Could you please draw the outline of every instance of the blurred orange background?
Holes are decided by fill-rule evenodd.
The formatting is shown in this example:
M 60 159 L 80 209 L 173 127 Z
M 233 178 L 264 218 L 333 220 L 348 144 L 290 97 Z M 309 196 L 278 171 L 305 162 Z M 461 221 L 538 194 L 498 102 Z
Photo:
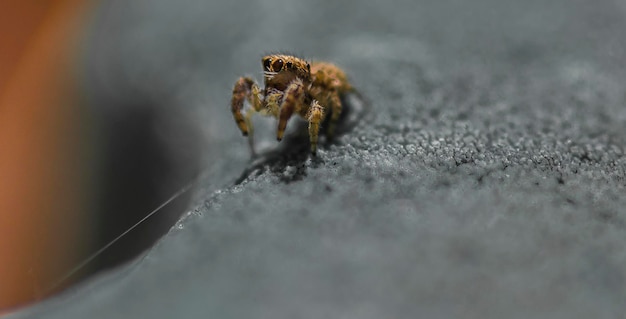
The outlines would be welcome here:
M 56 280 L 77 263 L 87 246 L 85 238 L 89 238 L 89 222 L 84 211 L 89 209 L 91 158 L 88 140 L 89 116 L 82 104 L 80 90 L 75 77 L 81 34 L 85 28 L 85 19 L 93 2 L 82 0 L 3 0 L 0 5 L 0 235 L 0 312 L 45 297 Z

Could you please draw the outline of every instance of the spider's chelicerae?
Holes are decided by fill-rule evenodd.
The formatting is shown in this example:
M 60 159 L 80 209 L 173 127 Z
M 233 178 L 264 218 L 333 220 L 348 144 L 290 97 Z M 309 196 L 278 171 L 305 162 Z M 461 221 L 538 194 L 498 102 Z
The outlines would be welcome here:
M 257 112 L 266 116 L 272 116 L 278 119 L 277 140 L 282 140 L 287 123 L 294 112 L 298 114 L 308 121 L 309 125 L 310 148 L 313 155 L 316 154 L 320 125 L 326 116 L 330 116 L 326 133 L 327 137 L 332 137 L 342 110 L 341 95 L 353 90 L 347 79 L 346 74 L 338 67 L 330 63 L 322 62 L 309 63 L 303 59 L 294 56 L 281 54 L 275 54 L 262 57 L 262 63 L 264 70 L 264 89 L 260 88 L 253 79 L 246 77 L 239 78 L 234 87 L 231 103 L 232 113 L 237 124 L 244 136 L 249 134 L 252 138 L 252 130 L 251 115 Z M 244 100 L 248 100 L 251 106 L 242 114 Z

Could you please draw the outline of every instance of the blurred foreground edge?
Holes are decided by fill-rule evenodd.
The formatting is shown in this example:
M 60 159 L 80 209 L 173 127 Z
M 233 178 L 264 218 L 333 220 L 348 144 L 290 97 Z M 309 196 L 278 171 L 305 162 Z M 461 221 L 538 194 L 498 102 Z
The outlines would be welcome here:
M 191 151 L 185 153 L 174 149 L 154 129 L 156 123 L 176 112 L 162 105 L 156 106 L 141 97 L 128 97 L 121 107 L 105 108 L 106 100 L 92 100 L 98 84 L 86 81 L 89 65 L 98 62 L 87 56 L 85 36 L 92 36 L 93 23 L 87 23 L 95 14 L 99 5 L 96 1 L 66 0 L 59 1 L 11 0 L 0 3 L 0 38 L 3 42 L 0 57 L 0 231 L 0 313 L 43 299 L 96 271 L 114 266 L 129 260 L 149 247 L 168 230 L 186 206 L 187 193 L 170 203 L 160 212 L 125 237 L 80 271 L 53 289 L 55 283 L 94 252 L 105 245 L 153 210 L 197 175 L 197 147 L 180 147 Z M 182 136 L 186 146 L 197 141 L 192 129 L 175 122 L 176 137 Z

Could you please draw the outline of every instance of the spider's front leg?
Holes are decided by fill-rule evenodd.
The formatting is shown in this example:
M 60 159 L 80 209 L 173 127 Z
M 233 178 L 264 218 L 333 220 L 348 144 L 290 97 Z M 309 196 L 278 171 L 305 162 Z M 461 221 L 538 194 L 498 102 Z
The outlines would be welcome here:
M 240 77 L 233 87 L 233 93 L 231 101 L 231 111 L 236 122 L 243 135 L 246 136 L 251 133 L 252 129 L 250 118 L 253 112 L 261 110 L 262 104 L 259 97 L 260 93 L 260 90 L 257 84 L 250 77 Z M 243 117 L 242 111 L 245 99 L 247 99 L 252 106 L 252 110 L 247 110 L 245 118 Z
M 262 102 L 260 98 L 261 91 L 257 84 L 250 77 L 241 77 L 235 84 L 231 101 L 231 109 L 234 118 L 239 128 L 242 132 L 244 136 L 248 136 L 249 147 L 253 156 L 255 155 L 253 132 L 253 127 L 251 118 L 254 113 L 260 111 L 262 107 Z M 246 110 L 245 118 L 242 114 L 242 110 L 246 98 L 252 107 Z
M 287 122 L 294 112 L 296 108 L 302 105 L 304 98 L 304 89 L 302 80 L 296 77 L 288 86 L 284 93 L 283 102 L 280 108 L 279 120 L 278 124 L 277 135 L 277 140 L 281 141 L 283 137 L 286 128 Z
M 324 110 L 322 106 L 314 99 L 311 103 L 309 110 L 307 114 L 307 119 L 309 123 L 309 128 L 310 146 L 311 152 L 315 157 L 317 148 L 319 131 L 319 127 L 321 122 L 324 117 Z

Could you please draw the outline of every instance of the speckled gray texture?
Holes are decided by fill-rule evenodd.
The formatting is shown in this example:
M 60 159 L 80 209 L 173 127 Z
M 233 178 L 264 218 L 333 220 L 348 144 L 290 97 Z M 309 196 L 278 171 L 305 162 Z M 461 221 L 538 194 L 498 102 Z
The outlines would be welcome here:
M 617 318 L 626 314 L 626 157 L 624 153 L 626 113 L 626 5 L 621 1 L 453 1 L 325 1 L 318 3 L 277 0 L 251 4 L 234 1 L 229 5 L 189 0 L 181 1 L 136 1 L 131 5 L 115 2 L 108 7 L 110 12 L 124 11 L 115 27 L 127 30 L 113 38 L 123 50 L 108 53 L 125 66 L 132 83 L 148 94 L 170 94 L 178 109 L 189 110 L 207 132 L 206 170 L 195 191 L 193 207 L 153 249 L 133 263 L 92 280 L 16 315 L 29 318 L 580 318 Z M 330 143 L 322 144 L 318 158 L 310 159 L 298 138 L 283 142 L 286 147 L 250 164 L 247 146 L 233 122 L 227 106 L 232 83 L 241 74 L 259 75 L 261 54 L 282 49 L 300 52 L 309 57 L 329 59 L 344 67 L 370 108 L 358 124 Z M 277 146 L 272 131 L 259 120 L 259 148 L 268 152 Z M 157 85 L 144 85 L 150 75 L 158 75 Z M 145 59 L 144 50 L 154 53 Z

